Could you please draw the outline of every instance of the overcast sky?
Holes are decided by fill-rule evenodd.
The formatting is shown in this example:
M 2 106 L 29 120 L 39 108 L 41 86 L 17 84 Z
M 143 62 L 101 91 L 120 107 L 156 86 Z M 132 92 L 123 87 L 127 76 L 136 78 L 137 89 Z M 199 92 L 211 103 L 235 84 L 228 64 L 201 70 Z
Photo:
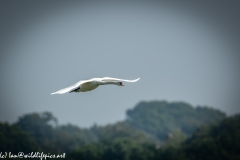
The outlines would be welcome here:
M 240 74 L 239 70 L 240 60 L 240 35 L 239 4 L 234 3 L 213 1 L 209 3 L 185 1 L 169 3 L 150 1 L 103 1 L 99 2 L 71 1 L 0 1 L 0 7 L 0 36 L 0 50 L 1 54 L 0 65 L 0 121 L 15 122 L 21 116 L 27 113 L 49 111 L 55 115 L 61 124 L 71 123 L 83 127 L 88 127 L 94 124 L 103 125 L 125 119 L 125 110 L 132 108 L 141 101 L 157 100 L 182 101 L 195 105 L 208 106 L 219 109 L 229 114 L 240 113 L 240 84 Z M 141 77 L 140 81 L 133 83 L 127 83 L 122 87 L 112 85 L 102 86 L 90 92 L 59 95 L 50 95 L 50 93 L 69 86 L 80 80 L 106 76 L 125 79 L 134 79 Z

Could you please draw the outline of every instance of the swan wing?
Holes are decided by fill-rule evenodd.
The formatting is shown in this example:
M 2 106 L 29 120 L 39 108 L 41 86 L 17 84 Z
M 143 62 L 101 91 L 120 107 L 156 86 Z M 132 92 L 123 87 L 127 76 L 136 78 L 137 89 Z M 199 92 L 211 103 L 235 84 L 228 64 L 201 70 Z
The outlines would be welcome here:
M 85 83 L 90 82 L 88 81 L 84 80 L 86 81 L 80 81 L 73 85 L 69 87 L 65 88 L 62 89 L 55 92 L 51 93 L 51 95 L 56 94 L 62 94 L 67 93 L 76 89 L 80 87 L 80 85 L 84 84 Z
M 111 82 L 116 82 L 120 81 L 129 82 L 135 82 L 139 80 L 141 78 L 138 78 L 134 80 L 129 80 L 114 78 L 109 77 L 105 77 L 101 79 L 102 81 Z

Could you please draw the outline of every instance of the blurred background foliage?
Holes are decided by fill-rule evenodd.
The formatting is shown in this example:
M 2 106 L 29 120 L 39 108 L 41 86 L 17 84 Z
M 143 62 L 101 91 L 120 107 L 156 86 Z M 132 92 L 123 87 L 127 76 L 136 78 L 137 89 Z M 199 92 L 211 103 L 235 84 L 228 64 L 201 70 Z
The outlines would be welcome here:
M 159 159 L 170 160 L 202 160 L 223 159 L 234 160 L 240 159 L 239 149 L 240 147 L 240 114 L 228 117 L 221 111 L 205 106 L 200 106 L 194 107 L 189 104 L 182 102 L 176 102 L 170 103 L 166 101 L 150 101 L 148 102 L 141 102 L 132 109 L 126 110 L 127 118 L 123 121 L 103 126 L 94 125 L 89 128 L 83 128 L 70 124 L 59 125 L 56 117 L 50 112 L 26 114 L 19 118 L 17 122 L 13 124 L 0 122 L 0 152 L 10 152 L 15 153 L 22 152 L 26 153 L 33 152 L 42 152 L 56 154 L 66 153 L 66 159 L 73 160 L 77 159 L 84 160 L 155 160 Z

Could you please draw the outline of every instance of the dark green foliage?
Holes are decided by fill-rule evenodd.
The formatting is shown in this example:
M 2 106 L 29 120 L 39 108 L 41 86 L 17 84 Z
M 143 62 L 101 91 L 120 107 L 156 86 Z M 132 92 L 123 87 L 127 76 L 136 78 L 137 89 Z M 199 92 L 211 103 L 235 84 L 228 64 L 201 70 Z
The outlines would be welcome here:
M 119 138 L 126 138 L 138 141 L 139 142 L 145 142 L 156 141 L 152 137 L 143 132 L 137 130 L 130 127 L 125 123 L 121 122 L 111 125 L 104 126 L 102 127 L 98 126 L 94 126 L 89 129 L 83 129 L 69 124 L 67 125 L 57 125 L 57 123 L 51 123 L 53 122 L 57 122 L 57 120 L 51 113 L 45 112 L 46 113 L 39 114 L 35 113 L 29 114 L 22 116 L 16 124 L 18 126 L 23 130 L 27 132 L 32 136 L 33 136 L 38 143 L 44 151 L 49 152 L 58 152 L 56 153 L 64 152 L 68 152 L 87 144 L 100 141 L 109 140 L 113 140 Z
M 41 151 L 40 147 L 38 145 L 33 137 L 32 137 L 26 132 L 22 130 L 17 126 L 13 125 L 9 125 L 8 123 L 0 123 L 0 152 L 10 152 L 15 153 L 22 152 L 26 152 L 26 153 L 34 151 Z
M 99 160 L 101 159 L 103 155 L 103 151 L 105 146 L 101 145 L 103 144 L 97 143 L 91 143 L 93 144 L 86 145 L 79 148 L 69 154 L 68 155 L 68 159 L 70 160 L 74 160 L 78 159 L 83 160 Z
M 190 159 L 199 160 L 203 159 L 208 160 L 214 159 L 223 160 L 235 160 L 240 159 L 240 154 L 239 150 L 240 146 L 240 115 L 235 115 L 237 116 L 227 118 L 219 124 L 217 125 L 204 127 L 198 130 L 193 136 L 193 137 L 186 142 L 183 147 L 186 154 Z
M 78 149 L 69 154 L 69 157 L 73 159 L 90 160 L 88 159 L 95 160 L 153 160 L 155 157 L 157 150 L 155 146 L 155 145 L 147 143 L 140 143 L 136 141 L 124 138 L 120 138 L 112 141 L 104 141 L 97 143 L 92 144 L 81 147 Z
M 53 127 L 51 124 L 51 122 L 57 122 L 56 118 L 52 116 L 52 114 L 48 112 L 46 112 L 41 114 L 35 113 L 30 114 L 20 117 L 18 122 L 15 124 L 18 126 L 23 130 L 27 132 L 36 139 L 37 142 L 44 150 L 49 152 L 53 151 L 58 148 L 53 145 L 55 136 Z
M 187 158 L 184 151 L 183 152 L 182 148 L 169 147 L 167 148 L 162 148 L 158 150 L 155 156 L 157 158 L 154 160 L 191 160 Z
M 134 129 L 127 124 L 123 122 L 119 122 L 114 124 L 103 126 L 94 126 L 90 128 L 90 131 L 95 134 L 99 141 L 107 140 L 111 140 L 119 138 L 128 138 L 133 140 L 137 140 L 139 142 L 143 142 L 156 141 L 156 139 L 153 139 L 153 137 L 149 135 L 142 131 Z
M 97 137 L 88 129 L 83 129 L 73 125 L 69 124 L 67 125 L 63 125 L 59 126 L 54 129 L 55 135 L 55 146 L 56 144 L 58 148 L 61 148 L 61 151 L 65 151 L 67 152 L 72 150 L 78 147 L 92 142 L 96 142 L 97 141 Z
M 32 136 L 33 136 L 44 151 L 49 152 L 53 152 L 57 153 L 64 152 L 72 150 L 77 147 L 94 141 L 96 138 L 94 134 L 87 129 L 82 129 L 76 126 L 70 125 L 60 125 L 62 126 L 57 125 L 57 120 L 52 114 L 48 112 L 45 112 L 41 114 L 36 113 L 28 114 L 20 118 L 16 125 L 27 132 Z
M 203 160 L 235 160 L 240 159 L 239 149 L 240 147 L 240 114 L 232 117 L 225 118 L 225 114 L 217 110 L 205 107 L 198 107 L 194 108 L 190 105 L 182 102 L 174 103 L 169 103 L 164 101 L 160 102 L 142 102 L 133 109 L 128 111 L 128 120 L 109 125 L 103 126 L 94 125 L 93 127 L 84 129 L 70 124 L 66 125 L 58 125 L 57 120 L 51 113 L 47 112 L 41 114 L 35 113 L 25 115 L 20 118 L 16 124 L 12 125 L 5 123 L 0 123 L 0 152 L 22 152 L 27 153 L 41 151 L 48 153 L 59 154 L 66 153 L 66 159 L 73 160 L 77 159 L 84 160 Z
M 189 136 L 199 127 L 207 124 L 219 122 L 221 120 L 225 118 L 225 114 L 217 110 L 204 107 L 200 107 L 194 108 L 190 105 L 186 103 L 180 102 L 169 103 L 165 101 L 153 101 L 151 102 L 143 102 L 139 103 L 136 107 L 132 109 L 127 111 L 128 118 L 126 122 L 131 126 L 138 129 L 142 130 L 150 134 L 155 136 L 163 141 L 166 140 L 166 137 L 169 132 L 173 132 L 174 130 L 179 129 L 185 134 Z

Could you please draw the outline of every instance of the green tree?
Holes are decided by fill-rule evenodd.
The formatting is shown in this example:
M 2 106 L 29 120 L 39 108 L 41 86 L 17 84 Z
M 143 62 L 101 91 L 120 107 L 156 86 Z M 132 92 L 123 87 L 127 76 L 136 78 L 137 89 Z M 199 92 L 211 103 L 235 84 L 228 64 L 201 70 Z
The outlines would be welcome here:
M 131 127 L 126 123 L 122 122 L 119 122 L 117 123 L 104 126 L 96 126 L 96 125 L 89 129 L 95 134 L 98 140 L 99 141 L 108 140 L 112 140 L 120 138 L 128 138 L 136 140 L 140 142 L 142 142 L 157 141 L 152 136 L 142 131 L 135 129 Z
M 202 159 L 209 160 L 213 159 L 224 160 L 228 159 L 229 160 L 235 160 L 240 159 L 239 149 L 240 147 L 240 115 L 238 115 L 231 117 L 227 118 L 217 125 L 213 125 L 205 127 L 200 128 L 193 136 L 193 137 L 186 142 L 183 146 L 184 151 L 189 159 L 198 160 Z
M 10 125 L 7 123 L 0 123 L 0 152 L 8 152 L 15 153 L 22 152 L 29 153 L 35 151 L 41 151 L 41 150 L 34 138 L 32 137 L 26 132 L 20 129 L 18 126 L 14 125 Z
M 211 123 L 216 123 L 220 121 L 225 118 L 225 114 L 220 111 L 213 109 L 205 107 L 199 107 L 195 108 L 190 105 L 186 103 L 181 102 L 177 102 L 169 103 L 165 101 L 152 101 L 150 102 L 141 102 L 132 109 L 127 111 L 127 117 L 126 123 L 133 127 L 144 131 L 158 138 L 162 141 L 165 141 L 168 133 L 173 131 L 179 128 L 182 132 L 188 136 L 190 136 L 195 130 L 201 126 Z
M 169 132 L 167 138 L 167 139 L 163 145 L 162 147 L 166 148 L 170 147 L 177 148 L 175 147 L 180 147 L 181 145 L 187 138 L 186 134 L 184 134 L 180 129 L 176 129 L 172 132 Z
M 57 149 L 55 145 L 54 147 L 54 139 L 55 137 L 54 130 L 51 122 L 56 123 L 57 120 L 56 119 L 52 114 L 48 112 L 45 112 L 41 114 L 35 113 L 25 115 L 19 118 L 18 122 L 15 124 L 18 126 L 23 130 L 27 132 L 36 139 L 37 143 L 46 151 L 49 152 L 53 151 Z

